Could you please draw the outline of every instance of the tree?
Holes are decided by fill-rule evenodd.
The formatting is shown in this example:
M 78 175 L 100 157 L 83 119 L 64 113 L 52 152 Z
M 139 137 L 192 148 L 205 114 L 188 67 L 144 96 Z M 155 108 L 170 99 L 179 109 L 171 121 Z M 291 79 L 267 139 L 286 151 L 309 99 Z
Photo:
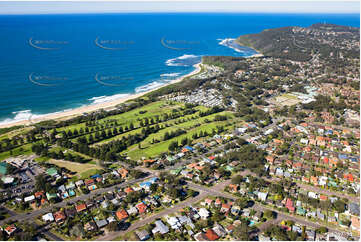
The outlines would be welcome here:
M 263 216 L 267 219 L 273 219 L 277 216 L 276 215 L 273 211 L 269 210 L 268 210 L 264 211 L 264 212 Z
M 47 183 L 46 179 L 44 174 L 39 174 L 39 175 L 35 177 L 35 189 L 38 191 L 44 191 L 42 190 L 46 191 L 46 186 L 45 186 Z
M 328 231 L 327 227 L 321 226 L 323 227 L 320 227 L 317 229 L 316 230 L 317 233 L 323 234 L 327 232 L 328 232 Z
M 238 225 L 234 228 L 233 233 L 234 236 L 237 240 L 248 241 L 250 240 L 249 233 L 249 228 L 246 222 L 242 221 L 241 224 Z
M 119 230 L 119 226 L 117 222 L 116 221 L 112 221 L 114 222 L 109 223 L 108 227 L 109 231 L 118 231 Z

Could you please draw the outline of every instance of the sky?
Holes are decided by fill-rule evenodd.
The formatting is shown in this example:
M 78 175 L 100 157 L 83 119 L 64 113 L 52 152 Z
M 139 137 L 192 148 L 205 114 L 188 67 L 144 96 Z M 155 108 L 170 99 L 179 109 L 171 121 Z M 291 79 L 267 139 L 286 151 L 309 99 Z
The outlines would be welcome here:
M 292 0 L 284 1 L 238 1 L 234 0 L 228 1 L 208 1 L 204 0 L 194 1 L 187 0 L 179 1 L 175 0 L 169 1 L 151 1 L 147 0 L 143 1 L 81 1 L 75 1 L 0 1 L 0 14 L 52 14 L 75 13 L 108 13 L 141 12 L 240 12 L 283 13 L 360 13 L 360 1 L 296 1 Z

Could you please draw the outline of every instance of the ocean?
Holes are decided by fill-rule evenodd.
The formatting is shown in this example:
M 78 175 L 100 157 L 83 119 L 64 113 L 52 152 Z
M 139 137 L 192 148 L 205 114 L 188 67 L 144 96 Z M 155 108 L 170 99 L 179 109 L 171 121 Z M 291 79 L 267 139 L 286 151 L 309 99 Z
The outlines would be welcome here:
M 195 13 L 131 13 L 127 14 L 69 14 L 47 15 L 0 15 L 0 88 L 1 92 L 0 105 L 0 124 L 24 120 L 42 115 L 71 109 L 86 105 L 103 102 L 156 88 L 192 71 L 193 65 L 200 62 L 202 55 L 252 56 L 256 51 L 238 45 L 232 41 L 240 35 L 259 32 L 264 29 L 288 26 L 308 26 L 314 23 L 322 22 L 359 27 L 360 19 L 358 14 L 285 14 Z

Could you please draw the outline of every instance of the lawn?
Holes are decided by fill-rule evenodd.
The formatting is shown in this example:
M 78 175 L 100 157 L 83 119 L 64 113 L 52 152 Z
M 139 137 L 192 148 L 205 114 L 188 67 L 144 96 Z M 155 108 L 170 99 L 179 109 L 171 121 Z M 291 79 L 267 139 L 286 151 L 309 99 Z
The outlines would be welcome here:
M 31 144 L 26 144 L 21 146 L 11 150 L 11 151 L 8 151 L 0 153 L 0 160 L 2 160 L 6 159 L 10 157 L 15 157 L 21 155 L 28 155 L 32 154 L 31 148 Z M 11 153 L 12 152 L 12 155 Z
M 168 151 L 168 148 L 171 142 L 176 141 L 180 143 L 182 139 L 187 138 L 192 139 L 193 134 L 197 133 L 198 135 L 200 131 L 206 131 L 209 133 L 218 126 L 226 126 L 227 124 L 231 124 L 231 120 L 205 123 L 200 122 L 207 118 L 211 120 L 210 116 L 200 118 L 200 119 L 193 120 L 167 128 L 149 136 L 141 143 L 141 149 L 138 148 L 138 144 L 134 145 L 130 147 L 122 153 L 125 153 L 133 159 L 137 160 L 143 157 L 154 157 L 158 156 L 162 153 Z M 151 144 L 152 138 L 161 140 L 165 132 L 175 130 L 178 128 L 183 128 L 187 130 L 187 133 L 173 138 L 171 139 L 154 144 Z M 202 124 L 196 128 L 195 126 L 196 123 Z M 232 114 L 227 114 L 230 116 Z
M 79 176 L 79 173 L 82 178 L 84 173 L 85 177 L 87 174 L 91 174 L 94 175 L 92 173 L 96 174 L 98 172 L 94 172 L 103 168 L 100 167 L 100 166 L 92 164 L 87 163 L 81 164 L 83 163 L 78 163 L 74 162 L 59 160 L 50 159 L 48 162 L 47 160 L 47 162 L 55 165 L 61 167 L 63 167 L 71 171 L 78 173 Z

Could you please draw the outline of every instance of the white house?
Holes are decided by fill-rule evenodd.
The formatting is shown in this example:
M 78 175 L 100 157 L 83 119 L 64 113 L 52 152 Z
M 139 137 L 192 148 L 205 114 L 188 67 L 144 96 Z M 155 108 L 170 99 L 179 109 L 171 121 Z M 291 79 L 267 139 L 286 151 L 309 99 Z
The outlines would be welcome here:
M 308 191 L 308 197 L 316 199 L 318 199 L 318 195 L 314 192 L 310 191 L 309 193 Z
M 200 208 L 198 213 L 202 219 L 207 219 L 209 216 L 209 211 L 208 210 L 204 208 Z
M 300 143 L 307 145 L 308 145 L 308 141 L 309 143 L 308 139 L 301 138 Z
M 54 217 L 53 217 L 52 213 L 48 213 L 44 215 L 43 214 L 42 219 L 46 222 L 50 222 L 54 221 Z
M 33 195 L 29 196 L 24 198 L 24 202 L 27 202 L 35 200 L 35 196 Z
M 258 192 L 258 199 L 262 201 L 266 201 L 268 193 L 266 192 Z

